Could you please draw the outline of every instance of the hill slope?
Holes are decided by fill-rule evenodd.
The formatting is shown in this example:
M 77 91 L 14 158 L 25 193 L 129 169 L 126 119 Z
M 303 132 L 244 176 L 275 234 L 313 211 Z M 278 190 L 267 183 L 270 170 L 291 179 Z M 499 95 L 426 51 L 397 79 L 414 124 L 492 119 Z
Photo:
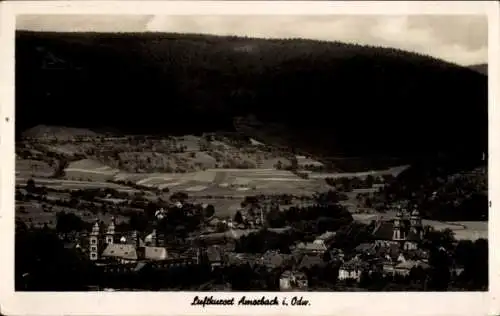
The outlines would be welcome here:
M 479 64 L 475 65 L 469 66 L 469 68 L 478 72 L 482 74 L 487 76 L 488 74 L 488 64 Z
M 295 146 L 320 155 L 338 155 L 371 157 L 383 155 L 404 156 L 424 155 L 440 151 L 480 157 L 487 145 L 487 77 L 472 70 L 427 57 L 397 50 L 305 40 L 274 40 L 175 34 L 70 34 L 17 32 L 16 41 L 16 121 L 20 130 L 38 124 L 51 124 L 82 127 L 113 127 L 127 132 L 192 133 L 220 130 L 232 130 L 234 118 L 253 114 L 262 125 L 257 139 L 264 140 L 269 134 L 271 141 Z M 243 128 L 252 135 L 252 128 Z
M 98 135 L 98 134 L 94 132 L 87 129 L 75 128 L 66 127 L 60 126 L 54 126 L 38 125 L 24 131 L 22 134 L 23 137 L 37 138 L 42 137 L 48 137 L 66 140 L 74 138 L 75 136 L 80 137 L 94 137 Z

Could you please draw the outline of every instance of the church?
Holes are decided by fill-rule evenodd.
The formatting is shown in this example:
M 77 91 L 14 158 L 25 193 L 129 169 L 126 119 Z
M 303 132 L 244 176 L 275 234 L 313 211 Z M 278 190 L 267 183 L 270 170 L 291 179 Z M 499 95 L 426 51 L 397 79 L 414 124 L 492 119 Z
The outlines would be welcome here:
M 129 264 L 144 261 L 160 263 L 166 263 L 171 261 L 176 264 L 196 264 L 199 260 L 199 254 L 197 253 L 190 257 L 180 256 L 176 253 L 170 253 L 163 244 L 161 236 L 157 236 L 156 229 L 144 239 L 141 239 L 137 231 L 132 231 L 129 237 L 126 234 L 118 235 L 115 230 L 115 222 L 113 217 L 110 224 L 106 227 L 97 221 L 94 224 L 91 232 L 89 236 L 89 257 L 91 261 L 98 262 L 117 262 L 123 264 Z
M 423 238 L 423 227 L 420 215 L 416 207 L 410 213 L 400 207 L 398 207 L 395 220 L 378 222 L 373 230 L 373 234 L 376 245 L 385 247 L 393 245 L 397 245 L 406 250 L 414 250 L 418 248 Z

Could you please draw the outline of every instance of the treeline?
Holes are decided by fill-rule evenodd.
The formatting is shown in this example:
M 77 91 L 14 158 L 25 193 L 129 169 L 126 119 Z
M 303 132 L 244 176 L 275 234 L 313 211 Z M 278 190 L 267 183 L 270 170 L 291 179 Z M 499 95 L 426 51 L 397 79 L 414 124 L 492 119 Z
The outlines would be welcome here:
M 378 194 L 377 199 L 381 198 L 388 203 L 399 201 L 410 201 L 411 205 L 419 205 L 421 215 L 425 218 L 447 221 L 483 221 L 488 220 L 488 174 L 487 165 L 473 169 L 475 164 L 467 160 L 457 161 L 447 158 L 440 160 L 434 160 L 412 166 L 390 181 Z
M 394 154 L 410 157 L 439 150 L 475 154 L 487 146 L 487 78 L 471 70 L 428 57 L 392 49 L 303 40 L 273 40 L 177 34 L 61 34 L 18 32 L 16 40 L 16 127 L 21 129 L 42 123 L 92 127 L 111 126 L 134 134 L 147 133 L 181 134 L 233 129 L 233 117 L 253 114 L 264 123 L 262 133 L 266 136 L 266 127 L 279 122 L 284 128 L 281 133 L 273 136 L 274 142 L 282 139 L 287 147 L 292 146 L 324 155 L 337 154 L 371 156 Z M 73 109 L 86 108 L 76 116 L 66 116 L 68 103 Z M 242 46 L 253 49 L 241 51 Z M 114 120 L 118 112 L 121 120 Z

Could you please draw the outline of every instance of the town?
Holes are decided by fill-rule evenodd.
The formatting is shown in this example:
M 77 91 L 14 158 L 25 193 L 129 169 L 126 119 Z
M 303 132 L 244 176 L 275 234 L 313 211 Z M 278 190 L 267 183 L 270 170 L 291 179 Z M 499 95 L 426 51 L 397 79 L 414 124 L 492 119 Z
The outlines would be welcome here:
M 306 154 L 298 154 L 235 134 L 208 134 L 200 136 L 162 137 L 102 135 L 85 130 L 41 126 L 28 131 L 16 145 L 16 289 L 28 291 L 120 290 L 261 291 L 417 291 L 484 290 L 488 288 L 487 184 L 486 166 L 415 177 L 415 166 L 403 166 L 359 172 L 343 172 Z

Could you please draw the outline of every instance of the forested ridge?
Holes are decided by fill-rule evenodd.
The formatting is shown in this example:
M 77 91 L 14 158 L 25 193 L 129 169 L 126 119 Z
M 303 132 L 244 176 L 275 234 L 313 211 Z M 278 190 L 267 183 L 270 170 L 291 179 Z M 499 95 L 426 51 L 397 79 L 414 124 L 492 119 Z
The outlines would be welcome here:
M 59 33 L 18 32 L 16 36 L 16 123 L 18 132 L 38 124 L 60 125 L 91 128 L 110 127 L 129 133 L 185 134 L 234 129 L 234 119 L 252 114 L 262 125 L 258 132 L 260 138 L 266 141 L 266 134 L 272 135 L 273 142 L 294 146 L 317 155 L 330 156 L 340 155 L 373 157 L 382 155 L 414 157 L 438 152 L 451 153 L 461 158 L 480 157 L 487 145 L 487 77 L 472 70 L 426 56 L 392 49 L 298 39 L 275 40 L 183 34 L 143 33 L 139 34 Z M 252 133 L 252 128 L 242 128 L 245 132 Z

